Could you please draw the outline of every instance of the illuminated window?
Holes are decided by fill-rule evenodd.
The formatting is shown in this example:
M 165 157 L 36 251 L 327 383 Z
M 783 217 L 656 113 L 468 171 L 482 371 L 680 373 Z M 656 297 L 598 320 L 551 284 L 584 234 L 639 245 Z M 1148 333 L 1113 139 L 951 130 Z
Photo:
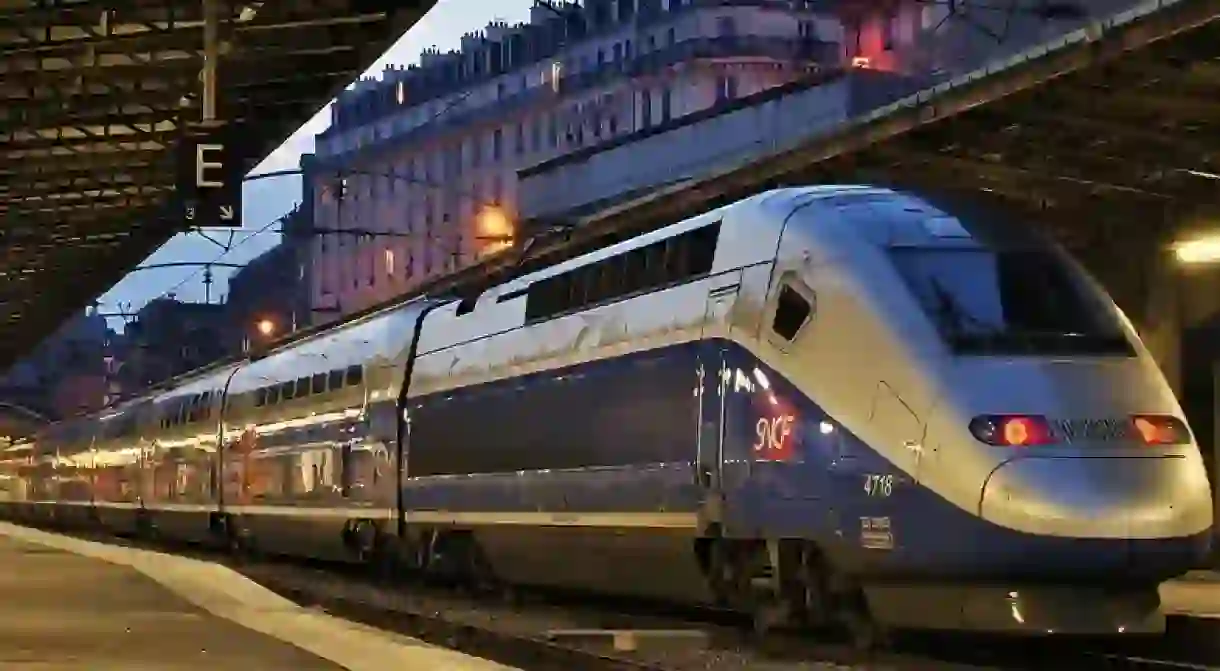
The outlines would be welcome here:
M 405 104 L 406 95 L 405 92 L 405 85 L 403 81 L 398 81 L 396 88 L 396 100 L 399 105 Z
M 395 256 L 393 250 L 387 248 L 384 252 L 384 261 L 386 274 L 392 276 L 395 274 Z
M 897 14 L 894 10 L 890 10 L 886 16 L 882 25 L 882 48 L 888 52 L 894 49 L 899 30 L 898 23 L 899 19 Z

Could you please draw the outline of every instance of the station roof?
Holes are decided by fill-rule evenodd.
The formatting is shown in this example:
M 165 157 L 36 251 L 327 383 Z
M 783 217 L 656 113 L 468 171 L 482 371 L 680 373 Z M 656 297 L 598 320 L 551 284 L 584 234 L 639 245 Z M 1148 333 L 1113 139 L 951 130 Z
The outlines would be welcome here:
M 1156 0 L 1017 56 L 898 101 L 834 131 L 814 137 L 789 150 L 736 166 L 707 178 L 676 183 L 644 197 L 577 220 L 575 229 L 535 247 L 530 265 L 558 260 L 779 185 L 867 182 L 945 190 L 988 191 L 1015 204 L 1044 213 L 1043 220 L 1082 224 L 1055 227 L 1071 248 L 1087 247 L 1093 240 L 1132 234 L 1131 226 L 1156 227 L 1220 203 L 1220 57 L 1220 0 Z M 424 288 L 433 291 L 474 287 L 513 267 L 517 259 L 507 253 Z
M 40 0 L 0 0 L 0 213 L 0 370 L 6 367 L 184 227 L 168 205 L 175 188 L 177 142 L 202 116 L 203 0 L 73 0 L 51 3 Z M 433 5 L 436 0 L 343 0 L 229 3 L 216 0 L 220 10 L 219 117 L 238 126 L 247 170 L 255 166 L 357 76 Z

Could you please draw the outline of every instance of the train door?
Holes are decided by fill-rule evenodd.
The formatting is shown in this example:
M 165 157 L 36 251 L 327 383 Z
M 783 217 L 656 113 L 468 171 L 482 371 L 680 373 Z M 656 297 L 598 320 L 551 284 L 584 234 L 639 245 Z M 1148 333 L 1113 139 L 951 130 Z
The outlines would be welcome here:
M 706 300 L 698 367 L 696 372 L 697 382 L 699 429 L 697 439 L 697 451 L 696 478 L 703 492 L 708 522 L 720 522 L 725 496 L 724 424 L 726 408 L 730 347 L 731 314 L 741 287 L 741 272 L 737 271 L 713 278 Z

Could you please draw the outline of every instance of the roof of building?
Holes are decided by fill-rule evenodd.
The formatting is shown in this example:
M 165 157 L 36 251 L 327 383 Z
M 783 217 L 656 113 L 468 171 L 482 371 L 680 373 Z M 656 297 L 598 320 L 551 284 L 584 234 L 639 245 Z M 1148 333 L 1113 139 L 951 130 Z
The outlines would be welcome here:
M 184 227 L 182 216 L 169 207 L 176 187 L 175 152 L 187 131 L 214 134 L 191 126 L 201 118 L 202 3 L 132 1 L 113 3 L 82 0 L 67 5 L 18 0 L 0 4 L 0 98 L 0 229 L 0 370 L 9 364 Z M 234 3 L 221 15 L 218 116 L 241 128 L 244 168 L 251 169 L 350 82 L 435 3 L 431 0 L 341 0 L 325 3 Z

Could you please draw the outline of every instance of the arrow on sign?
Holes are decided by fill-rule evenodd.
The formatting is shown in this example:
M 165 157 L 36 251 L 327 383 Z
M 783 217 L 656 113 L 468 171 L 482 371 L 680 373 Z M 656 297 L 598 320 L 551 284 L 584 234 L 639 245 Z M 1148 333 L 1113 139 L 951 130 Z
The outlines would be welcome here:
M 222 205 L 219 209 L 219 217 L 221 221 L 234 221 L 234 207 L 230 205 Z

